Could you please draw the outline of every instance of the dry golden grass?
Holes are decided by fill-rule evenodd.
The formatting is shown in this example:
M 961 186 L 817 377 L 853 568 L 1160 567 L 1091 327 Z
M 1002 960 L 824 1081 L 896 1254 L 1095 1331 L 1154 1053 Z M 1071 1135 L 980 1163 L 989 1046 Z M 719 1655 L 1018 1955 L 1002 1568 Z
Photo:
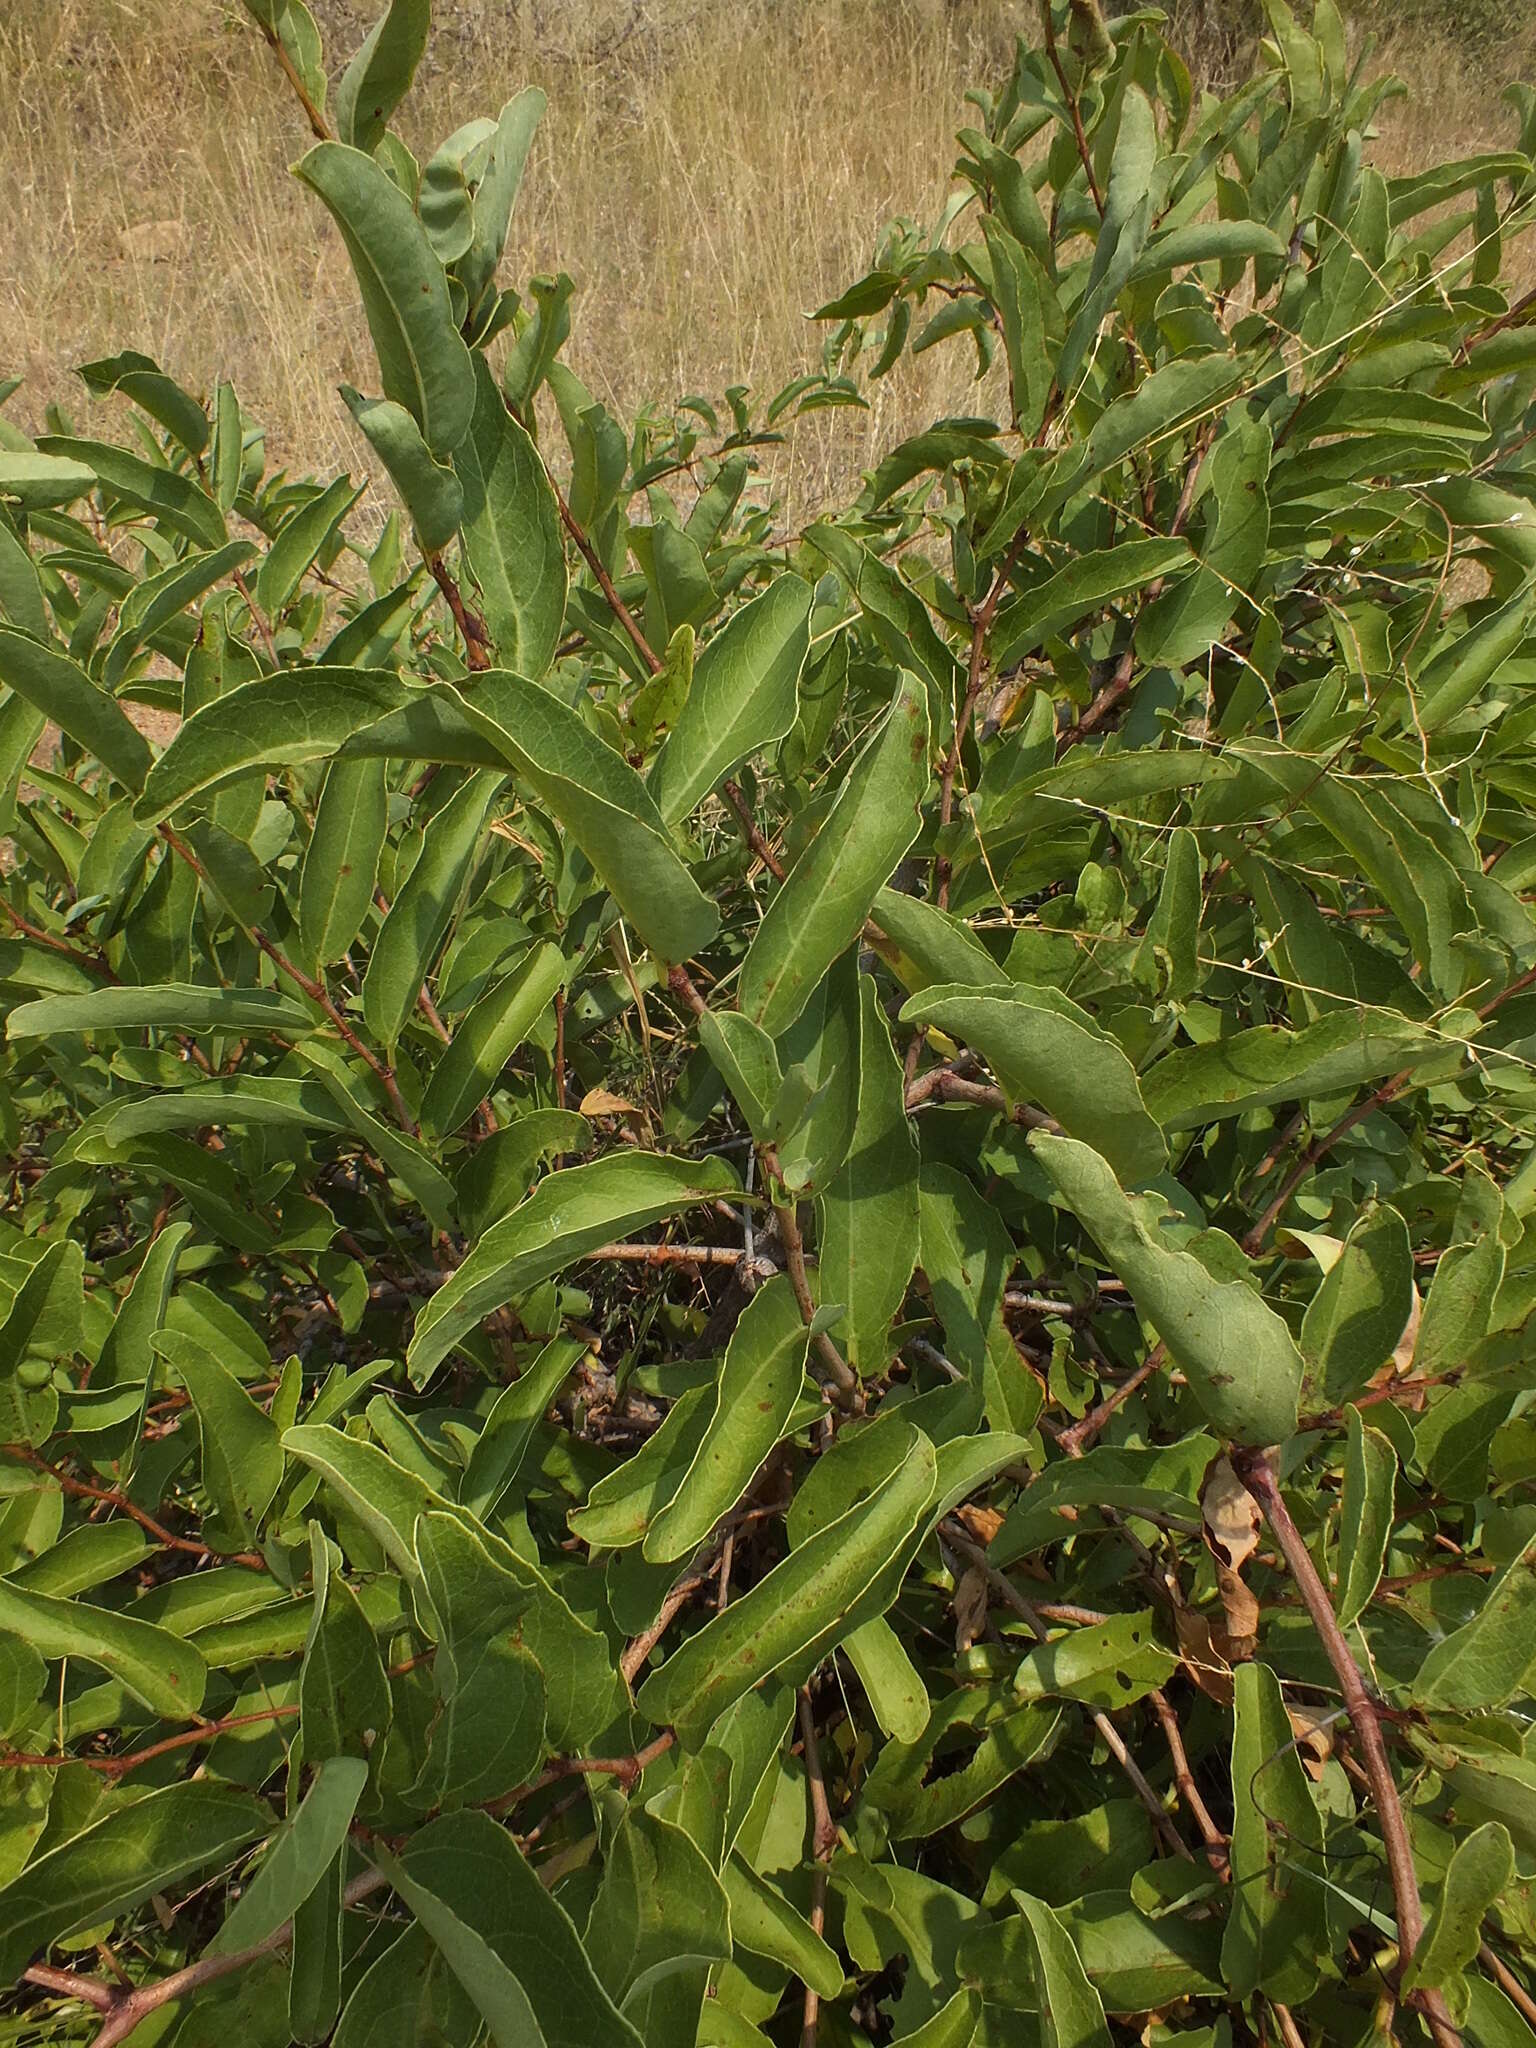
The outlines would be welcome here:
M 419 150 L 532 80 L 551 100 L 515 219 L 508 274 L 567 268 L 579 284 L 570 362 L 619 411 L 742 380 L 767 393 L 813 362 L 821 334 L 803 315 L 864 268 L 881 227 L 894 214 L 932 215 L 945 189 L 967 86 L 999 77 L 1024 10 L 1000 0 L 691 0 L 440 0 L 432 49 L 398 125 Z M 370 381 L 366 335 L 335 231 L 286 170 L 308 140 L 283 81 L 234 0 L 12 0 L 0 9 L 0 205 L 9 260 L 0 266 L 0 371 L 25 374 L 12 417 L 35 426 L 50 400 L 85 418 L 91 404 L 70 372 L 76 363 L 127 345 L 143 347 L 197 390 L 227 375 L 268 430 L 271 454 L 310 470 L 368 466 L 334 389 L 339 380 Z M 797 508 L 815 506 L 903 430 L 969 403 L 962 352 L 939 349 L 879 385 L 871 413 L 820 415 L 802 424 L 774 466 Z M 1450 44 L 1420 35 L 1383 58 L 1418 81 L 1422 98 L 1387 110 L 1379 155 L 1394 169 L 1505 139 L 1513 130 L 1487 63 L 1463 64 Z M 374 13 L 372 0 L 319 0 L 333 77 Z

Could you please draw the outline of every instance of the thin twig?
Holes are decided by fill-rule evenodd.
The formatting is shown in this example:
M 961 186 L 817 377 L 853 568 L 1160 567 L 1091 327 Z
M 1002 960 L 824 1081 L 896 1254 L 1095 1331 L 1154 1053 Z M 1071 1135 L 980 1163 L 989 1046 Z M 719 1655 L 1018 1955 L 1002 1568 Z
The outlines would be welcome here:
M 1123 1771 L 1160 1835 L 1175 1854 L 1187 1861 L 1195 1861 L 1193 1853 L 1178 1833 L 1155 1791 L 1141 1771 L 1109 1717 L 1099 1708 L 1089 1710 L 1093 1726 Z M 1025 1625 L 1038 1643 L 1049 1640 L 1039 1612 L 1019 1591 L 1006 1574 L 990 1562 L 984 1549 L 970 1540 L 953 1520 L 947 1520 L 942 1527 L 943 1542 L 968 1562 L 982 1570 L 991 1586 Z
M 808 1688 L 802 1686 L 797 1695 L 797 1712 L 807 1773 L 808 1796 L 812 1825 L 812 1851 L 815 1862 L 809 1920 L 813 1932 L 820 1938 L 824 1931 L 827 1890 L 827 1863 L 836 1848 L 838 1836 L 828 1803 L 813 1705 Z M 819 1994 L 806 1982 L 802 2010 L 801 2048 L 816 2048 L 819 2023 Z
M 1052 0 L 1039 0 L 1046 51 L 1068 108 L 1079 155 L 1093 202 L 1101 218 L 1105 210 L 1104 198 L 1097 181 L 1077 99 L 1070 86 L 1059 54 L 1053 14 Z
M 1415 1867 L 1397 1788 L 1385 1746 L 1379 1712 L 1346 1641 L 1313 1560 L 1286 1507 L 1267 1452 L 1236 1448 L 1230 1456 L 1234 1472 L 1254 1497 L 1265 1515 L 1338 1681 L 1345 1708 L 1360 1745 L 1361 1756 L 1380 1827 L 1393 1889 L 1401 1963 L 1406 1969 L 1423 1937 L 1423 1917 Z M 1424 2017 L 1440 2048 L 1461 2048 L 1461 2038 L 1441 1992 L 1426 1986 L 1407 1995 Z

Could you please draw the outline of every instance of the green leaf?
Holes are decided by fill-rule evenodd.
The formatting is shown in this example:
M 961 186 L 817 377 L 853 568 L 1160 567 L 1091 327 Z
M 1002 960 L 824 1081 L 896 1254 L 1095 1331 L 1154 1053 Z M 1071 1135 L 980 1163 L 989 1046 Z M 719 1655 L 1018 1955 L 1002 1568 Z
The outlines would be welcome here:
M 1039 1104 L 1071 1134 L 1094 1146 L 1127 1182 L 1140 1182 L 1162 1171 L 1168 1160 L 1161 1134 L 1144 1103 L 1133 1066 L 1119 1046 L 1071 999 L 1051 988 L 1006 984 L 988 989 L 935 986 L 908 1000 L 901 1012 L 903 1021 L 932 1025 L 975 1046 L 988 1061 L 1011 1105 L 1021 1101 Z
M 560 823 L 589 861 L 641 938 L 668 962 L 684 961 L 709 942 L 718 928 L 719 914 L 674 851 L 659 813 L 640 778 L 573 710 L 537 685 L 501 671 L 478 676 L 473 699 L 448 694 L 474 730 L 483 734 Z
M 423 1590 L 437 1620 L 438 1649 L 432 1670 L 438 1705 L 431 1729 L 427 1756 L 408 1795 L 413 1804 L 433 1812 L 484 1803 L 505 1795 L 534 1776 L 542 1753 L 545 1722 L 545 1687 L 541 1667 L 522 1640 L 522 1620 L 532 1601 L 528 1583 L 503 1569 L 489 1547 L 452 1514 L 422 1513 L 415 1526 L 415 1548 Z
M 905 674 L 899 682 L 890 709 L 856 759 L 815 839 L 795 864 L 765 913 L 742 965 L 739 1000 L 746 1015 L 776 1038 L 795 1021 L 828 968 L 857 936 L 879 890 L 916 838 L 920 823 L 919 808 L 929 783 L 929 734 L 926 693 L 914 677 Z
M 166 527 L 205 549 L 221 548 L 228 538 L 223 513 L 209 495 L 189 478 L 163 464 L 155 463 L 108 443 L 57 435 L 41 437 L 38 444 L 48 455 L 90 468 L 103 490 L 133 509 L 156 517 Z
M 722 1875 L 730 1912 L 732 1942 L 749 1953 L 777 1962 L 794 1973 L 822 1998 L 835 1999 L 843 1989 L 843 1969 L 833 1949 L 770 1881 L 754 1870 L 738 1852 L 727 1857 Z
M 844 1306 L 839 1338 L 850 1365 L 864 1376 L 876 1375 L 887 1366 L 889 1326 L 901 1306 L 916 1262 L 920 1197 L 916 1137 L 904 1107 L 903 1069 L 895 1054 L 873 979 L 859 976 L 860 1055 L 857 1115 L 846 1161 L 818 1197 L 819 1235 L 818 1262 L 824 1299 Z
M 684 1390 L 672 1403 L 664 1419 L 635 1454 L 592 1486 L 584 1504 L 568 1516 L 569 1526 L 580 1539 L 595 1548 L 620 1549 L 640 1542 L 655 1516 L 663 1510 L 690 1464 L 715 1411 L 709 1386 Z
M 383 760 L 366 758 L 333 760 L 326 771 L 300 876 L 298 910 L 299 950 L 311 969 L 323 969 L 346 954 L 359 932 L 372 904 L 379 859 L 388 826 L 388 794 Z
M 1434 1645 L 1425 1658 L 1411 1689 L 1415 1703 L 1428 1707 L 1477 1710 L 1501 1707 L 1524 1688 L 1525 1675 L 1536 1661 L 1536 1540 L 1534 1536 L 1492 1582 L 1475 1616 Z
M 899 1462 L 866 1495 L 795 1548 L 787 1558 L 691 1638 L 643 1682 L 636 1706 L 658 1725 L 674 1724 L 684 1742 L 696 1742 L 716 1717 L 767 1674 L 787 1666 L 809 1670 L 846 1631 L 850 1618 L 869 1619 L 864 1603 L 877 1578 L 906 1556 L 934 1488 L 936 1464 L 932 1447 L 920 1431 L 899 1424 Z
M 1035 1132 L 1029 1144 L 1066 1205 L 1078 1215 L 1188 1378 L 1202 1409 L 1220 1434 L 1243 1443 L 1266 1445 L 1283 1441 L 1295 1431 L 1303 1363 L 1284 1321 L 1241 1279 L 1220 1280 L 1194 1254 L 1159 1245 L 1152 1229 L 1118 1185 L 1107 1162 L 1079 1141 Z
M 118 626 L 100 668 L 101 682 L 108 691 L 115 690 L 123 680 L 140 649 L 214 585 L 239 568 L 256 552 L 252 543 L 236 540 L 205 554 L 199 554 L 135 585 L 119 609 Z
M 473 1005 L 455 1030 L 452 1043 L 435 1066 L 420 1108 L 423 1125 L 445 1136 L 457 1130 L 494 1087 L 506 1063 L 570 977 L 565 959 L 558 946 L 543 941 L 535 946 Z
M 299 1682 L 300 1727 L 304 1760 L 311 1764 L 342 1756 L 367 1756 L 388 1731 L 392 1717 L 391 1693 L 374 1633 L 355 1592 L 341 1573 L 332 1569 L 330 1547 L 317 1524 L 310 1523 L 314 1602 L 304 1643 Z
M 145 792 L 134 813 L 149 823 L 157 822 L 194 799 L 209 796 L 254 770 L 266 773 L 331 757 L 351 736 L 374 724 L 408 700 L 409 693 L 398 680 L 379 671 L 318 667 L 263 678 L 236 688 L 205 706 L 181 726 L 146 778 L 142 770 L 133 786 Z M 0 675 L 4 675 L 4 645 L 0 641 Z
M 508 1833 L 481 1813 L 443 1816 L 413 1836 L 399 1860 L 384 1867 L 470 1993 L 500 2048 L 525 2048 L 533 2040 L 551 2048 L 639 2048 L 640 2038 L 606 1993 L 567 1913 L 545 1890 Z M 519 2015 L 514 1992 L 520 1993 L 524 2011 Z
M 388 473 L 412 521 L 418 543 L 429 556 L 440 551 L 459 529 L 464 509 L 464 494 L 459 478 L 447 462 L 434 456 L 412 412 L 392 398 L 368 399 L 346 384 L 340 386 L 342 398 L 355 422 Z
M 1028 1652 L 1014 1677 L 1015 1692 L 1026 1702 L 1053 1695 L 1078 1700 L 1100 1709 L 1116 1709 L 1130 1704 L 1167 1680 L 1178 1666 L 1178 1657 L 1156 1641 L 1150 1611 L 1115 1615 L 1102 1624 L 1074 1628 Z
M 518 1378 L 500 1392 L 472 1449 L 459 1490 L 461 1504 L 478 1519 L 489 1521 L 505 1491 L 514 1483 L 534 1430 L 586 1350 L 578 1338 L 557 1336 L 548 1342 Z
M 207 1672 L 202 1658 L 193 1647 L 151 1623 L 87 1604 L 23 1590 L 10 1581 L 0 1581 L 0 1632 L 13 1633 L 49 1661 L 67 1657 L 100 1667 L 153 1713 L 180 1721 L 195 1718 L 202 1701 Z
M 1124 93 L 1092 263 L 1079 307 L 1056 369 L 1056 382 L 1065 391 L 1070 390 L 1095 340 L 1100 325 L 1132 273 L 1146 243 L 1152 219 L 1153 174 L 1158 155 L 1156 121 L 1150 102 L 1139 88 L 1132 86 Z
M 455 269 L 465 289 L 473 316 L 491 286 L 506 243 L 512 209 L 535 131 L 547 105 L 546 96 L 539 87 L 527 87 L 506 103 L 500 114 L 490 152 L 474 197 L 474 241 Z
M 432 456 L 441 461 L 451 455 L 467 433 L 476 399 L 471 359 L 455 323 L 446 279 L 409 201 L 374 159 L 342 143 L 321 142 L 298 163 L 294 173 L 317 194 L 336 220 L 358 281 L 386 396 L 411 413 Z
M 481 1318 L 576 1261 L 586 1251 L 699 1203 L 738 1192 L 736 1177 L 722 1161 L 709 1159 L 694 1163 L 642 1152 L 616 1154 L 549 1175 L 519 1207 L 486 1230 L 462 1265 L 419 1312 L 406 1360 L 414 1384 L 420 1385 Z
M 1327 1404 L 1337 1404 L 1364 1387 L 1392 1355 L 1407 1326 L 1414 1302 L 1413 1261 L 1408 1229 L 1398 1211 L 1384 1205 L 1369 1211 L 1357 1222 L 1306 1310 L 1299 1339 L 1311 1386 L 1318 1388 Z
M 1485 1822 L 1457 1842 L 1447 1866 L 1440 1893 L 1402 1982 L 1406 1993 L 1422 1986 L 1445 1986 L 1475 1959 L 1483 1942 L 1483 1920 L 1506 1892 L 1514 1869 L 1514 1849 L 1508 1829 L 1496 1822 Z
M 809 1334 L 787 1275 L 776 1275 L 753 1296 L 733 1331 L 714 1391 L 714 1405 L 698 1445 L 669 1502 L 650 1523 L 642 1550 L 647 1560 L 665 1562 L 687 1557 L 741 1498 L 788 1425 L 801 1397 Z
M 329 2037 L 335 2027 L 340 2010 L 345 1888 L 347 1857 L 344 1849 L 333 1858 L 332 1864 L 294 1916 L 288 1991 L 288 2026 L 294 2041 L 315 2048 Z
M 223 988 L 209 985 L 179 983 L 99 988 L 89 996 L 52 996 L 19 1006 L 9 1014 L 6 1028 L 8 1039 L 22 1040 L 107 1031 L 120 1032 L 155 1029 L 177 1032 L 226 1031 L 235 1036 L 244 1033 L 305 1035 L 314 1028 L 316 1017 L 300 1003 L 274 990 Z
M 1113 547 L 1080 555 L 999 610 L 992 641 L 994 666 L 1009 666 L 1082 618 L 1189 565 L 1191 558 L 1187 543 L 1177 539 L 1150 538 L 1125 541 Z
M 0 497 L 17 503 L 23 512 L 70 504 L 96 487 L 96 470 L 89 464 L 63 455 L 42 453 L 34 449 L 4 446 L 0 448 Z
M 567 571 L 556 498 L 538 451 L 526 430 L 509 412 L 483 355 L 476 358 L 476 400 L 469 432 L 455 452 L 454 465 L 463 493 L 462 547 L 466 569 L 500 666 L 536 681 L 550 668 L 558 646 L 566 609 Z
M 420 853 L 380 927 L 363 980 L 363 1012 L 369 1031 L 386 1045 L 394 1045 L 411 1013 L 450 924 L 474 862 L 487 811 L 503 779 L 491 771 L 469 775 L 428 824 Z
M 99 761 L 128 790 L 136 794 L 144 788 L 152 758 L 150 747 L 114 699 L 99 687 L 72 660 L 14 628 L 0 627 L 0 681 L 59 725 L 62 730 Z
M 207 1779 L 164 1786 L 121 1806 L 32 1862 L 22 1875 L 0 1890 L 0 1973 L 13 1982 L 36 1952 L 84 1927 L 100 1926 L 198 1870 L 224 1862 L 272 1825 L 268 1808 L 247 1791 Z
M 354 488 L 349 477 L 342 476 L 314 495 L 285 521 L 264 558 L 254 583 L 257 602 L 272 620 L 281 617 L 299 590 L 304 576 L 339 533 L 341 522 L 363 494 L 363 487 Z
M 420 1923 L 411 1922 L 366 1968 L 348 1999 L 334 2038 L 334 2048 L 419 2048 L 422 2042 L 458 2043 L 472 2039 L 480 2030 L 480 2013 L 444 1955 Z M 514 2019 L 521 2013 L 525 2032 L 509 2037 L 521 2043 L 536 2042 L 537 2036 L 526 2031 L 532 2016 L 514 2002 L 511 2009 Z
M 263 1941 L 296 1913 L 327 1874 L 342 1848 L 368 1774 L 366 1761 L 337 1755 L 319 1766 L 297 1811 L 270 1840 L 254 1877 L 246 1884 L 237 1903 L 204 1953 L 211 1955 L 232 1954 Z
M 1044 2048 L 1108 2048 L 1110 2037 L 1100 1996 L 1087 1977 L 1082 1960 L 1065 1925 L 1044 1901 L 1016 1889 L 1011 1896 L 1027 1927 Z
M 1366 1610 L 1379 1582 L 1392 1525 L 1397 1458 L 1389 1439 L 1363 1422 L 1359 1409 L 1351 1405 L 1346 1410 L 1348 1437 L 1340 1501 L 1340 1533 L 1337 1572 L 1336 1613 L 1341 1628 L 1348 1628 Z
M 392 114 L 408 90 L 426 47 L 430 24 L 430 0 L 389 0 L 389 5 L 363 41 L 338 82 L 333 101 L 333 119 L 340 142 L 370 153 L 383 135 Z
M 1141 1082 L 1148 1109 L 1166 1130 L 1180 1130 L 1277 1102 L 1328 1097 L 1412 1065 L 1414 1059 L 1439 1050 L 1444 1042 L 1403 1019 L 1384 1017 L 1366 1019 L 1341 1010 L 1295 1032 L 1282 1026 L 1262 1025 L 1167 1054 L 1148 1069 Z
M 731 1916 L 726 1891 L 708 1860 L 681 1827 L 632 1802 L 612 1837 L 605 1856 L 602 1880 L 583 1935 L 584 1948 L 609 1996 L 622 2008 L 631 1996 L 694 1964 L 729 1961 L 732 1950 Z
M 1289 2004 L 1302 2001 L 1315 1989 L 1321 1957 L 1327 1952 L 1326 1895 L 1316 1879 L 1322 1848 L 1321 1822 L 1294 1741 L 1278 1680 L 1266 1665 L 1248 1661 L 1237 1668 L 1231 1774 L 1234 1820 L 1231 1841 L 1232 1900 L 1221 1952 L 1222 1971 L 1233 1995 L 1248 1998 L 1256 1989 Z
M 185 1385 L 197 1415 L 202 1452 L 202 1477 L 218 1512 L 204 1524 L 206 1538 L 214 1549 L 230 1550 L 251 1545 L 283 1479 L 284 1459 L 277 1428 L 231 1373 L 197 1339 L 173 1330 L 163 1330 L 151 1340 L 152 1348 L 175 1368 Z
M 797 577 L 785 574 L 733 616 L 699 651 L 689 693 L 649 772 L 647 786 L 662 817 L 671 825 L 685 818 L 740 762 L 787 734 L 798 716 L 798 685 L 809 647 L 810 587 Z
M 863 1687 L 876 1722 L 887 1736 L 902 1743 L 917 1743 L 929 1722 L 931 1704 L 923 1680 L 894 1630 L 883 1617 L 877 1617 L 851 1632 L 842 1645 Z

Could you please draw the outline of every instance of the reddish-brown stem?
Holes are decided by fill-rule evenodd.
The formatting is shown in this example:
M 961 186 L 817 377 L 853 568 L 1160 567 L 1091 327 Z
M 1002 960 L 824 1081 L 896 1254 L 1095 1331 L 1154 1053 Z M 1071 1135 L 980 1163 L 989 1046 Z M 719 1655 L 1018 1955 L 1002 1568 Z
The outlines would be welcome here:
M 7 1445 L 7 1453 L 49 1475 L 65 1493 L 77 1498 L 86 1498 L 113 1507 L 135 1521 L 161 1546 L 201 1558 L 221 1556 L 222 1561 L 264 1572 L 267 1568 L 264 1560 L 253 1553 L 224 1554 L 215 1552 L 201 1542 L 177 1536 L 120 1492 L 74 1477 L 50 1464 L 28 1445 Z
M 1010 1114 L 1013 1121 L 1027 1128 L 1053 1128 L 1052 1120 L 1030 1105 L 1019 1103 L 1010 1112 L 1004 1095 L 1000 1089 L 956 1074 L 946 1066 L 930 1070 L 910 1083 L 905 1092 L 905 1104 L 909 1110 L 928 1100 L 953 1101 L 990 1109 L 999 1114 Z
M 318 141 L 335 140 L 334 132 L 311 96 L 275 29 L 262 24 L 262 32 L 290 83 L 301 105 L 312 132 Z
M 807 1275 L 803 1242 L 792 1198 L 784 1203 L 775 1198 L 774 1207 L 785 1255 L 785 1267 L 806 1325 L 813 1326 L 816 1310 Z M 813 1336 L 812 1346 L 824 1369 L 829 1390 L 839 1406 L 854 1413 L 864 1406 L 860 1381 L 825 1330 Z M 760 1149 L 764 1167 L 772 1182 L 782 1187 L 782 1174 L 775 1148 L 767 1146 Z
M 1063 1430 L 1057 1438 L 1058 1446 L 1072 1457 L 1079 1457 L 1125 1401 L 1160 1370 L 1166 1359 L 1165 1346 L 1160 1342 L 1153 1346 L 1140 1366 L 1074 1424 Z
M 615 1243 L 583 1253 L 583 1259 L 657 1266 L 679 1265 L 696 1266 L 705 1265 L 738 1266 L 746 1255 L 742 1250 L 727 1247 L 630 1243 Z
M 585 560 L 614 616 L 629 638 L 651 674 L 659 673 L 663 664 L 650 646 L 642 630 L 622 598 L 591 540 L 575 516 L 558 484 L 554 484 L 558 508 L 562 521 Z
M 742 826 L 744 834 L 754 855 L 775 879 L 782 882 L 786 871 L 756 823 L 742 790 L 732 779 L 726 778 L 722 786 L 723 792 Z
M 1423 1935 L 1423 1916 L 1411 1846 L 1382 1731 L 1380 1713 L 1346 1641 L 1312 1557 L 1285 1504 L 1268 1454 L 1262 1450 L 1236 1449 L 1231 1454 L 1232 1467 L 1264 1513 L 1333 1670 L 1357 1740 L 1383 1840 L 1394 1895 L 1399 1953 L 1404 1969 L 1410 1963 Z M 1442 2048 L 1461 2048 L 1461 2038 L 1441 1992 L 1426 1987 L 1408 1994 Z
M 1077 99 L 1070 86 L 1059 54 L 1053 15 L 1052 0 L 1039 0 L 1046 52 L 1057 79 L 1069 112 L 1078 152 L 1093 203 L 1102 218 L 1105 208 L 1103 195 L 1097 181 Z
M 952 819 L 954 790 L 964 742 L 986 676 L 986 643 L 1015 558 L 1025 542 L 1022 529 L 994 576 L 984 600 L 973 617 L 966 690 L 941 772 L 940 828 L 948 827 Z M 936 865 L 936 903 L 941 910 L 947 908 L 953 865 L 947 856 L 941 856 Z
M 1531 2028 L 1536 2032 L 1536 2002 L 1488 1943 L 1482 1943 L 1478 1958 Z
M 1175 1783 L 1182 1801 L 1199 1829 L 1212 1862 L 1224 1867 L 1227 1861 L 1228 1840 L 1215 1823 L 1193 1777 L 1176 1713 L 1161 1689 L 1154 1688 L 1149 1697 L 1164 1733 L 1174 1770 Z
M 78 950 L 15 911 L 9 903 L 0 897 L 0 909 L 12 927 L 25 937 L 111 983 L 117 983 L 119 978 L 107 962 L 94 955 Z
M 448 605 L 465 647 L 466 665 L 471 672 L 483 672 L 492 666 L 492 655 L 488 631 L 483 620 L 466 606 L 460 587 L 439 553 L 428 553 L 425 558 L 429 569 Z
M 797 1695 L 797 1713 L 807 1774 L 808 1801 L 812 1826 L 812 1852 L 815 1863 L 809 1921 L 813 1931 L 819 1938 L 824 1932 L 827 1890 L 827 1864 L 835 1849 L 838 1839 L 826 1792 L 818 1734 L 809 1690 L 802 1686 Z M 815 2048 L 819 2027 L 819 1995 L 808 1982 L 803 1989 L 801 2048 Z
M 1090 1718 L 1095 1730 L 1127 1778 L 1157 1830 L 1174 1854 L 1187 1861 L 1195 1861 L 1193 1853 L 1178 1833 L 1158 1797 L 1107 1714 L 1101 1709 L 1090 1709 Z M 1021 1620 L 1038 1643 L 1048 1640 L 1040 1611 L 1022 1595 L 1009 1577 L 988 1560 L 985 1550 L 970 1540 L 958 1523 L 946 1519 L 941 1530 L 944 1544 L 984 1573 L 990 1586 Z
M 22 1981 L 56 1993 L 63 1997 L 81 2000 L 104 2012 L 111 2011 L 116 1999 L 113 1987 L 99 1981 L 45 1965 L 34 1965 L 22 1972 Z

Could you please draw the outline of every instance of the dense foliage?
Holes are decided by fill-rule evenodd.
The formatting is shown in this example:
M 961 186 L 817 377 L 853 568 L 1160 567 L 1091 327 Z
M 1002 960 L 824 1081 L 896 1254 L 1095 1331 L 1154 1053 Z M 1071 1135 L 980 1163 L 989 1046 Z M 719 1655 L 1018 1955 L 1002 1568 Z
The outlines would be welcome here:
M 333 87 L 300 0 L 248 0 L 318 140 L 296 167 L 354 266 L 381 394 L 342 394 L 405 508 L 369 531 L 353 484 L 275 472 L 229 385 L 200 402 L 138 352 L 83 367 L 90 394 L 128 403 L 116 442 L 57 416 L 35 440 L 0 420 L 0 784 L 13 856 L 0 884 L 1 1093 L 12 1197 L 0 1235 L 0 1944 L 13 2040 L 383 2044 L 982 2044 L 1531 2042 L 1536 1951 L 1536 1439 L 1530 1325 L 1536 1309 L 1536 297 L 1506 283 L 1506 249 L 1536 215 L 1536 96 L 1516 96 L 1510 150 L 1389 181 L 1368 161 L 1373 108 L 1330 0 L 1305 29 L 1275 0 L 1259 72 L 1230 98 L 1200 97 L 1148 11 L 1105 26 L 1089 0 L 1044 11 L 998 90 L 975 94 L 952 191 L 931 228 L 901 220 L 824 322 L 821 367 L 765 405 L 744 390 L 619 423 L 565 365 L 572 280 L 498 281 L 538 90 L 416 160 L 387 126 L 425 46 L 428 0 L 395 0 Z M 759 452 L 808 409 L 858 404 L 903 351 L 974 350 L 979 408 L 892 448 L 843 512 L 786 536 L 756 479 Z

